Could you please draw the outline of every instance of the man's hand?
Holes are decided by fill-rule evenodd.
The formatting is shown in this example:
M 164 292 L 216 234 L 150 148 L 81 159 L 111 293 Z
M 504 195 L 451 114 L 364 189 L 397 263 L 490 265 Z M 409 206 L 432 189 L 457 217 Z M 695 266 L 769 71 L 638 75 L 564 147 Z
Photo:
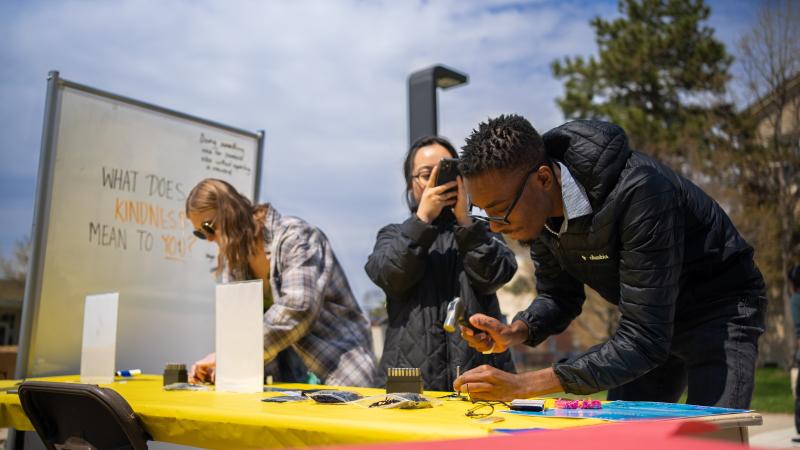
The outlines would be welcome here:
M 454 388 L 457 392 L 468 393 L 471 400 L 490 400 L 509 401 L 519 398 L 527 398 L 526 392 L 527 392 L 522 375 L 518 375 L 503 371 L 494 367 L 487 365 L 483 365 L 466 372 L 459 377 L 454 382 Z
M 193 384 L 205 382 L 214 383 L 215 381 L 215 376 L 216 358 L 215 353 L 210 353 L 200 360 L 198 361 L 192 366 L 188 375 L 188 381 Z
M 559 381 L 552 368 L 543 369 L 538 371 L 519 374 L 514 374 L 506 372 L 488 365 L 482 365 L 463 374 L 454 381 L 454 388 L 457 392 L 468 393 L 471 400 L 502 401 L 507 402 L 516 399 L 521 399 L 563 391 Z
M 477 333 L 467 327 L 461 326 L 461 334 L 463 339 L 467 342 L 469 346 L 480 352 L 502 353 L 512 346 L 523 342 L 527 339 L 528 333 L 527 325 L 523 322 L 518 320 L 510 325 L 506 325 L 494 318 L 483 314 L 474 314 L 469 318 L 469 322 L 476 328 L 483 331 Z
M 437 163 L 433 168 L 425 188 L 421 196 L 419 205 L 416 214 L 419 219 L 427 223 L 432 223 L 440 214 L 443 208 L 455 205 L 458 197 L 457 182 L 453 181 L 440 186 L 436 186 L 436 180 L 438 176 L 439 165 Z

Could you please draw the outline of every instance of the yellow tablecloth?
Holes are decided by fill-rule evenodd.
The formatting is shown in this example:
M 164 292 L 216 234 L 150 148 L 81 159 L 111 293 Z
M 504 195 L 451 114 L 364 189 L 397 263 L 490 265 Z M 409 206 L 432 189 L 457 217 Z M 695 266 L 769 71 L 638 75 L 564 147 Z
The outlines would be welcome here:
M 163 391 L 161 375 L 142 375 L 133 378 L 121 379 L 104 387 L 111 387 L 126 399 L 155 440 L 206 448 L 273 448 L 329 445 L 336 444 L 436 440 L 488 436 L 494 429 L 563 428 L 603 423 L 599 420 L 587 419 L 538 418 L 502 413 L 500 406 L 493 415 L 505 420 L 492 424 L 483 424 L 464 415 L 473 404 L 463 401 L 443 401 L 442 405 L 430 409 L 410 410 L 365 408 L 355 405 L 317 404 L 313 402 L 265 403 L 260 399 L 281 394 L 273 392 L 246 394 L 188 391 Z M 0 426 L 26 430 L 33 429 L 22 409 L 17 395 L 0 392 Z M 382 389 L 342 388 L 368 395 L 384 394 Z M 39 378 L 43 381 L 78 382 L 78 376 Z M 296 384 L 279 384 L 274 387 L 306 389 L 321 387 Z M 1 380 L 0 389 L 14 386 L 15 380 Z M 429 392 L 430 396 L 440 396 L 446 393 Z

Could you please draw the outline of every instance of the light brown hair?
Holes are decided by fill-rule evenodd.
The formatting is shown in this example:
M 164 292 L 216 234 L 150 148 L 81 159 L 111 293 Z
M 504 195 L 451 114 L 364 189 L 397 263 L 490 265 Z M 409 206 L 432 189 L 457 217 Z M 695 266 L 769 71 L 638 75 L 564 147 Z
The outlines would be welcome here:
M 208 178 L 198 183 L 190 192 L 186 200 L 186 214 L 213 212 L 213 226 L 220 250 L 218 257 L 218 264 L 215 273 L 219 277 L 227 264 L 229 273 L 237 279 L 249 272 L 248 257 L 255 253 L 255 242 L 262 229 L 267 210 L 267 205 L 255 205 L 247 198 L 241 194 L 231 185 L 223 180 Z

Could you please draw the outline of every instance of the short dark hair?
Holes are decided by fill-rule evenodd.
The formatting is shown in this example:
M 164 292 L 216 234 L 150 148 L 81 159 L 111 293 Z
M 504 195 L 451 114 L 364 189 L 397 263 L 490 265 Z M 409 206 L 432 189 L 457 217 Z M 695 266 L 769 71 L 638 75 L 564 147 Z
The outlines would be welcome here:
M 473 130 L 462 149 L 459 167 L 460 173 L 466 177 L 478 175 L 491 170 L 515 170 L 519 168 L 531 168 L 545 160 L 545 152 L 542 138 L 527 119 L 521 116 L 513 114 L 498 117 L 479 124 L 477 129 Z
M 406 154 L 403 166 L 403 173 L 406 184 L 406 188 L 404 196 L 409 209 L 412 213 L 416 212 L 418 205 L 413 196 L 412 187 L 413 180 L 412 175 L 414 159 L 417 152 L 420 148 L 436 144 L 444 147 L 453 158 L 458 158 L 457 152 L 451 143 L 445 138 L 437 136 L 425 136 L 416 140 L 411 146 Z
M 800 265 L 797 265 L 788 270 L 787 275 L 788 278 L 792 284 L 795 291 L 800 290 Z

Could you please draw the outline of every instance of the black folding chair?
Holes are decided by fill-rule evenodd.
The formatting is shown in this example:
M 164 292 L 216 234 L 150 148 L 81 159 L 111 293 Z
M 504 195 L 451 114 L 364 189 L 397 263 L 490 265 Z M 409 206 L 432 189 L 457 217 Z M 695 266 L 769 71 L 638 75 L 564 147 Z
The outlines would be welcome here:
M 92 450 L 96 449 L 133 450 L 148 449 L 147 440 L 151 439 L 142 426 L 129 404 L 114 390 L 93 385 L 68 383 L 26 381 L 19 386 L 18 393 L 23 408 L 39 436 L 49 450 Z

